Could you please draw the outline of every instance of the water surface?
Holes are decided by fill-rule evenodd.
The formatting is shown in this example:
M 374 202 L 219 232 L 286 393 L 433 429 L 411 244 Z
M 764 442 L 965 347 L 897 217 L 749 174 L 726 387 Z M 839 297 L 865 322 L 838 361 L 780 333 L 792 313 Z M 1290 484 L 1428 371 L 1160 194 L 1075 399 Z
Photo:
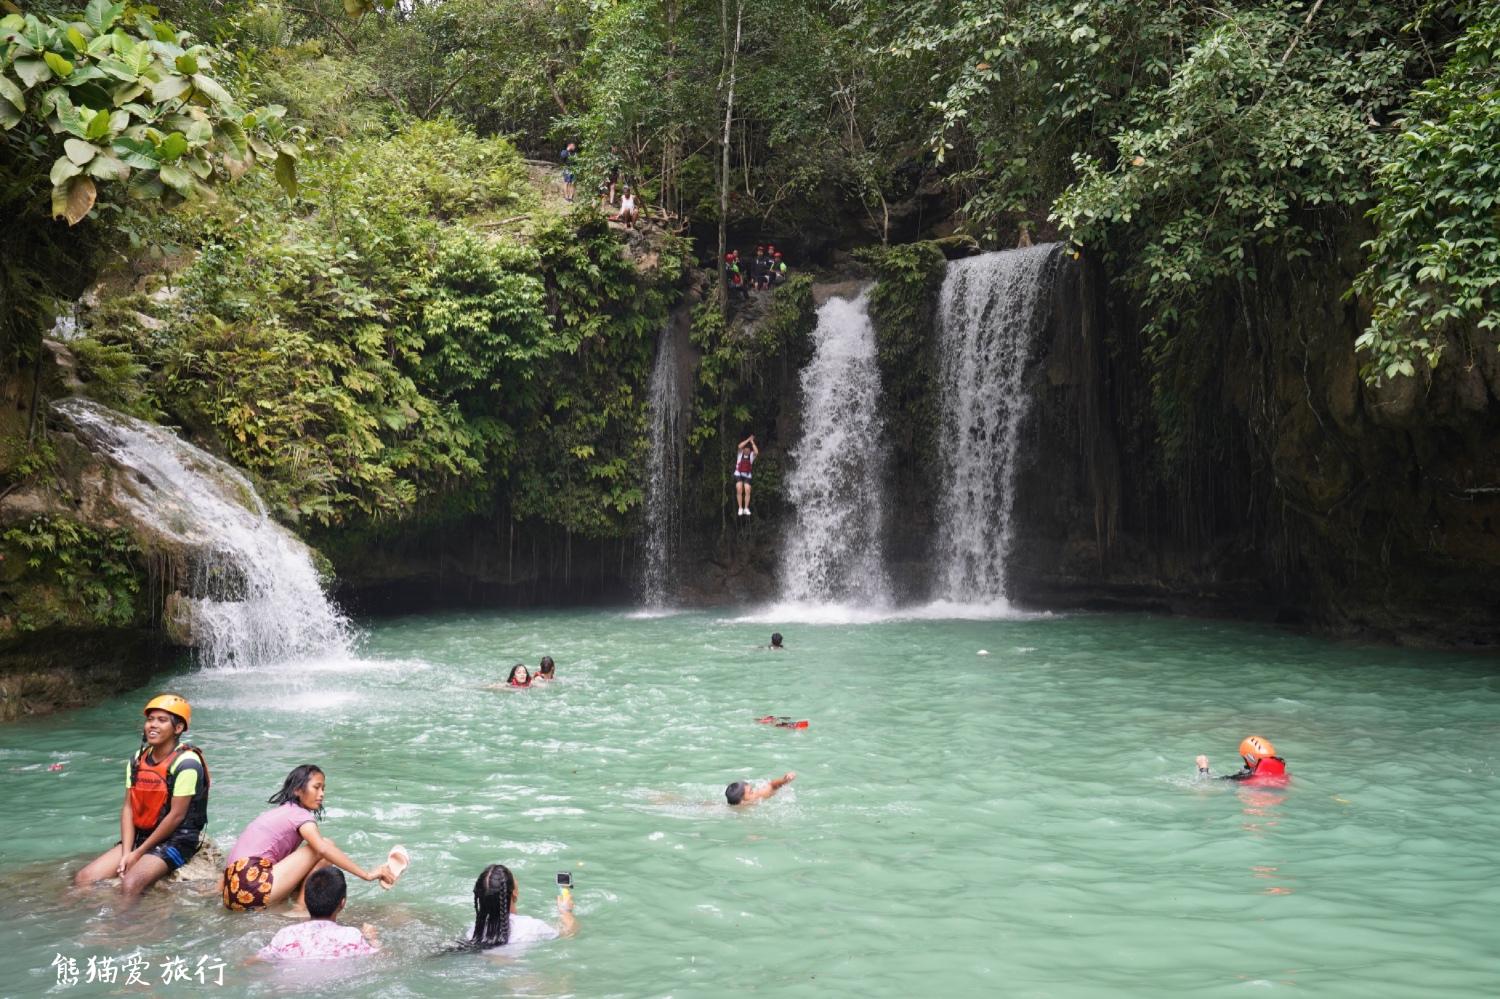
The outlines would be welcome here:
M 187 671 L 96 708 L 0 729 L 0 976 L 3 995 L 147 995 L 142 985 L 58 987 L 54 959 L 139 955 L 156 994 L 453 996 L 978 995 L 1030 996 L 1229 995 L 1251 988 L 1305 996 L 1480 996 L 1500 981 L 1494 917 L 1500 910 L 1500 863 L 1491 838 L 1500 821 L 1500 673 L 1493 660 L 1360 647 L 1228 624 L 1118 616 L 784 624 L 788 652 L 763 649 L 774 622 L 713 613 L 637 618 L 622 612 L 424 616 L 372 625 L 357 657 L 237 672 Z M 108 888 L 73 892 L 67 875 L 113 840 L 140 705 L 159 686 L 188 695 L 213 777 L 209 832 L 225 847 L 296 763 L 316 762 L 328 771 L 327 833 L 369 867 L 398 841 L 414 856 L 410 872 L 390 893 L 354 880 L 345 921 L 377 923 L 386 953 L 360 964 L 295 972 L 242 963 L 286 921 L 277 914 L 225 914 L 215 896 L 179 886 L 153 892 L 127 917 Z M 581 933 L 504 962 L 441 952 L 470 923 L 473 878 L 493 860 L 517 872 L 522 911 L 550 919 L 555 871 L 574 871 Z M 1285 791 L 1251 790 L 1192 778 L 1196 752 L 1231 770 L 1239 738 L 1253 731 L 1274 740 L 1295 776 Z M 726 782 L 791 770 L 800 778 L 780 796 L 748 810 L 723 805 Z M 560 680 L 549 689 L 489 691 L 511 662 L 555 656 Z M 164 961 L 224 962 L 224 985 L 160 984 Z M 809 719 L 805 732 L 755 724 L 766 713 Z

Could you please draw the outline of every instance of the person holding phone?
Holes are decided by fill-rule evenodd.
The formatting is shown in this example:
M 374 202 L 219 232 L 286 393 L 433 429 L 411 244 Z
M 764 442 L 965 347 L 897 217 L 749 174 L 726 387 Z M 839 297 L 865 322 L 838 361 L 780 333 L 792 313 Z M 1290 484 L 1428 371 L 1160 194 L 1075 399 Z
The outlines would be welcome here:
M 474 886 L 475 925 L 461 944 L 465 950 L 487 950 L 530 944 L 574 935 L 577 930 L 571 891 L 571 875 L 565 872 L 558 875 L 559 895 L 557 902 L 559 921 L 555 927 L 540 919 L 515 912 L 519 889 L 512 873 L 504 864 L 491 864 L 482 871 Z

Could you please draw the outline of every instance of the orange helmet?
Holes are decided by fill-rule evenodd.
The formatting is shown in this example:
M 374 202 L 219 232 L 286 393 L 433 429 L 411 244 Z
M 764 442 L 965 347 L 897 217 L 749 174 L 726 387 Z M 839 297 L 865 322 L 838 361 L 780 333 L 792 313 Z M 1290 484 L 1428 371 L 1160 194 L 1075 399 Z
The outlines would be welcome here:
M 190 726 L 191 716 L 191 708 L 189 702 L 184 698 L 175 694 L 161 694 L 149 701 L 143 710 L 143 714 L 148 714 L 154 710 L 162 710 L 177 716 L 184 722 L 185 727 Z
M 1258 736 L 1252 735 L 1245 738 L 1239 746 L 1240 755 L 1247 760 L 1254 761 L 1264 758 L 1276 756 L 1275 747 L 1267 740 Z

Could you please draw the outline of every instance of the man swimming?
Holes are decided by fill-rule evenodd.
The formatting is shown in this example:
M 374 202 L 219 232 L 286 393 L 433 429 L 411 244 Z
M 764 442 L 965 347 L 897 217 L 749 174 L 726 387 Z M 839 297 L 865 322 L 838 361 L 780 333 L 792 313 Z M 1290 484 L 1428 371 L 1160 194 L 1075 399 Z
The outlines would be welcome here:
M 1223 779 L 1240 781 L 1265 778 L 1284 779 L 1287 775 L 1285 759 L 1277 755 L 1274 747 L 1268 740 L 1251 734 L 1242 741 L 1239 748 L 1244 764 L 1243 768 L 1236 773 L 1221 775 L 1217 779 Z M 1200 754 L 1196 759 L 1199 775 L 1209 776 L 1209 765 L 1207 756 Z
M 774 778 L 763 784 L 753 784 L 741 781 L 733 782 L 726 787 L 725 794 L 727 802 L 731 806 L 754 803 L 769 798 L 784 786 L 794 780 L 796 776 L 795 772 L 788 772 L 779 778 Z

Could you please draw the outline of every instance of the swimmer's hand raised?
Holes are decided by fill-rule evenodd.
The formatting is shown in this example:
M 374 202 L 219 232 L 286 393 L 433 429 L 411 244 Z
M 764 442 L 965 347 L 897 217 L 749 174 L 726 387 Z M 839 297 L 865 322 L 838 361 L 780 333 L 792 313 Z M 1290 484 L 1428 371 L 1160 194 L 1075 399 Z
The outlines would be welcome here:
M 1201 754 L 1196 757 L 1196 764 L 1200 773 L 1204 774 L 1208 773 L 1209 767 L 1209 762 L 1207 756 L 1203 754 Z

